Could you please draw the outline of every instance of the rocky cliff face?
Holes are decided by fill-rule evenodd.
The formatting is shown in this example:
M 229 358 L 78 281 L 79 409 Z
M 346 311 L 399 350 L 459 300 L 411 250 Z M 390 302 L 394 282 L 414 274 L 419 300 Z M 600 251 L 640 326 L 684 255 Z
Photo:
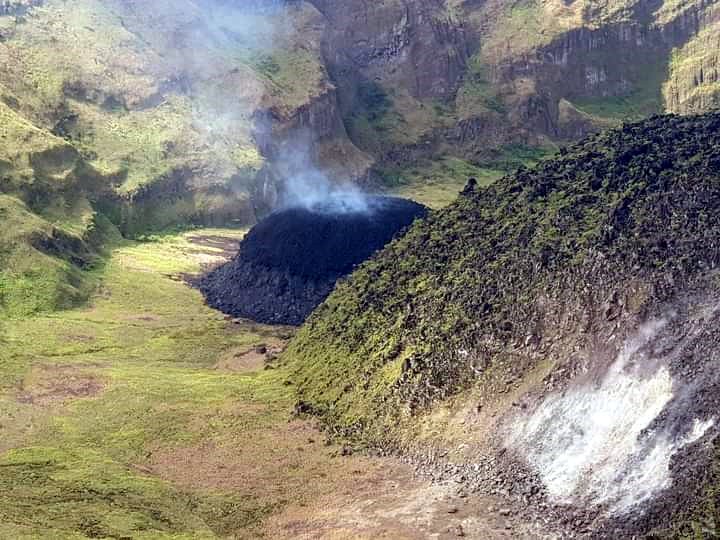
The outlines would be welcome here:
M 146 3 L 132 0 L 80 0 L 71 4 L 60 0 L 16 0 L 0 4 L 0 100 L 8 118 L 0 151 L 1 193 L 60 231 L 69 222 L 89 224 L 100 209 L 129 236 L 175 224 L 251 222 L 275 206 L 285 180 L 309 168 L 318 168 L 330 177 L 367 183 L 401 178 L 406 168 L 431 169 L 435 158 L 452 158 L 464 171 L 490 167 L 493 174 L 533 160 L 567 142 L 629 118 L 638 118 L 666 110 L 681 113 L 702 111 L 718 105 L 717 48 L 720 8 L 716 0 L 567 2 L 556 0 L 388 0 L 371 4 L 354 0 L 272 1 L 157 2 L 149 14 Z M 51 146 L 64 145 L 73 156 L 72 175 L 48 172 L 26 147 L 27 130 L 37 130 Z M 58 197 L 34 198 L 49 176 L 80 187 L 80 198 L 51 189 Z M 55 212 L 64 196 L 84 204 L 69 204 L 70 212 Z
M 720 64 L 718 51 L 720 46 L 720 6 L 713 5 L 706 12 L 694 13 L 689 22 L 681 21 L 678 32 L 682 32 L 689 27 L 698 31 L 690 33 L 692 37 L 673 50 L 669 68 L 669 77 L 664 87 L 664 94 L 666 106 L 669 111 L 685 114 L 700 112 L 720 106 L 720 90 L 718 75 Z
M 713 0 L 689 2 L 595 2 L 525 1 L 393 0 L 372 4 L 350 0 L 241 3 L 223 0 L 161 4 L 148 16 L 143 4 L 131 1 L 82 0 L 71 9 L 63 1 L 6 2 L 0 15 L 0 91 L 4 103 L 32 123 L 67 140 L 99 171 L 121 179 L 112 189 L 126 204 L 127 233 L 184 221 L 220 222 L 232 216 L 245 222 L 272 207 L 290 170 L 283 157 L 302 141 L 312 162 L 333 176 L 369 182 L 371 168 L 403 167 L 449 154 L 481 165 L 503 159 L 509 148 L 521 145 L 548 149 L 629 117 L 641 117 L 664 110 L 687 112 L 704 110 L 717 104 L 716 57 L 718 7 Z
M 444 99 L 453 95 L 464 73 L 469 50 L 463 25 L 449 13 L 443 0 L 400 1 L 394 0 L 373 4 L 345 0 L 338 2 L 315 0 L 314 4 L 328 18 L 328 31 L 325 37 L 325 56 L 332 73 L 344 93 L 343 98 L 347 110 L 351 109 L 355 96 L 352 86 L 364 81 L 377 81 L 385 86 L 406 92 L 414 98 Z
M 388 153 L 397 152 L 403 147 L 415 145 L 428 130 L 443 123 L 441 116 L 434 110 L 433 105 L 452 101 L 466 72 L 471 46 L 464 24 L 444 0 L 396 1 L 368 4 L 349 0 L 338 2 L 315 0 L 315 4 L 329 21 L 323 43 L 324 56 L 330 73 L 338 89 L 340 106 L 352 140 L 381 159 Z
M 526 76 L 536 81 L 539 88 L 547 91 L 552 102 L 561 99 L 577 102 L 580 108 L 587 107 L 590 112 L 611 117 L 640 116 L 655 112 L 669 111 L 680 112 L 671 95 L 662 98 L 663 83 L 669 79 L 674 80 L 670 85 L 690 88 L 704 84 L 700 71 L 708 70 L 708 83 L 712 78 L 712 55 L 707 59 L 693 43 L 715 36 L 718 7 L 714 2 L 686 3 L 680 11 L 671 10 L 666 3 L 660 8 L 655 3 L 637 2 L 631 11 L 620 20 L 596 21 L 585 18 L 579 27 L 560 33 L 549 43 L 522 55 L 521 62 L 513 61 L 511 65 L 501 66 L 494 73 L 499 84 L 507 84 L 515 78 Z M 697 73 L 680 73 L 689 66 L 674 65 L 691 56 Z M 603 103 L 612 105 L 614 99 L 618 110 L 600 108 Z M 711 101 L 705 101 L 703 107 L 711 106 Z M 549 134 L 563 136 L 562 131 Z
M 257 2 L 238 6 L 231 2 L 156 2 L 148 12 L 147 3 L 128 0 L 83 0 L 71 3 L 51 0 L 0 3 L 0 187 L 3 220 L 24 225 L 0 236 L 0 311 L 13 312 L 15 304 L 41 309 L 61 307 L 83 296 L 83 269 L 92 261 L 92 238 L 109 228 L 106 216 L 128 236 L 175 225 L 251 223 L 274 206 L 284 177 L 293 173 L 288 151 L 301 152 L 303 166 L 323 168 L 353 180 L 365 178 L 372 159 L 357 149 L 347 137 L 337 102 L 335 87 L 329 79 L 319 47 L 328 21 L 316 8 L 306 2 Z M 14 302 L 32 292 L 38 301 Z
M 616 2 L 503 1 L 466 2 L 416 0 L 403 2 L 386 2 L 372 8 L 356 2 L 315 2 L 330 21 L 323 50 L 332 75 L 340 90 L 340 101 L 352 139 L 388 165 L 401 165 L 416 159 L 418 146 L 426 151 L 424 157 L 448 153 L 480 163 L 501 154 L 506 146 L 518 144 L 550 148 L 629 118 L 640 118 L 663 111 L 684 112 L 707 110 L 717 104 L 714 44 L 717 34 L 717 4 L 711 0 L 685 3 L 640 1 Z

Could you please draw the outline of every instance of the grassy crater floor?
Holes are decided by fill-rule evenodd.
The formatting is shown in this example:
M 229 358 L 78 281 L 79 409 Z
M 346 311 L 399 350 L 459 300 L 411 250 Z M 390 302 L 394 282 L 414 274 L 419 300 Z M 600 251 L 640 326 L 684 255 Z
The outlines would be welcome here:
M 255 345 L 281 346 L 292 330 L 234 323 L 203 305 L 200 293 L 188 287 L 179 276 L 218 260 L 223 250 L 197 238 L 239 237 L 239 231 L 202 231 L 118 245 L 103 268 L 96 270 L 100 285 L 88 307 L 30 318 L 0 321 L 0 538 L 174 538 L 263 538 L 263 520 L 291 505 L 302 506 L 337 483 L 350 483 L 359 472 L 372 470 L 358 458 L 339 458 L 337 447 L 327 446 L 309 424 L 292 419 L 293 391 L 282 370 L 265 369 L 252 355 Z

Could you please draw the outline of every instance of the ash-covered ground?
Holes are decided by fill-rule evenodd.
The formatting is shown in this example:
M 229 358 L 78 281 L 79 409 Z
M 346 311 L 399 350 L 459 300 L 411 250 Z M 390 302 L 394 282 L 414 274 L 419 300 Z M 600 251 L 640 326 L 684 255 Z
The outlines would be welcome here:
M 261 323 L 299 325 L 330 294 L 339 278 L 350 273 L 354 268 L 388 243 L 416 219 L 426 215 L 427 208 L 417 203 L 399 198 L 375 196 L 367 198 L 367 203 L 361 208 L 343 208 L 336 205 L 321 205 L 290 208 L 275 212 L 252 229 L 241 243 L 238 255 L 231 261 L 201 278 L 199 285 L 209 305 L 235 317 L 251 319 Z

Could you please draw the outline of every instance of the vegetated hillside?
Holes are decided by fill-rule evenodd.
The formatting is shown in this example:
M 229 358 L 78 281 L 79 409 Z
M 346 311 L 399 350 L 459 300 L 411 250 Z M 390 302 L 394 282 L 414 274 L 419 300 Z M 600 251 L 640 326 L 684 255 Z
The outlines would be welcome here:
M 323 67 L 319 49 L 323 17 L 309 4 L 261 2 L 238 7 L 226 2 L 155 2 L 150 13 L 145 2 L 84 0 L 76 2 L 34 1 L 5 2 L 0 8 L 0 220 L 0 315 L 20 315 L 67 306 L 85 297 L 91 284 L 87 270 L 99 262 L 97 248 L 116 227 L 129 237 L 172 226 L 193 224 L 250 223 L 274 204 L 280 175 L 272 164 L 283 141 L 296 138 L 312 117 L 314 124 L 304 144 L 331 169 L 334 158 L 347 162 L 350 176 L 363 176 L 365 158 L 347 139 L 334 103 L 334 90 Z
M 0 100 L 33 124 L 67 140 L 100 171 L 120 177 L 113 189 L 122 197 L 124 229 L 131 233 L 187 222 L 251 221 L 275 203 L 277 190 L 288 171 L 284 157 L 299 139 L 320 166 L 343 178 L 367 179 L 371 164 L 388 184 L 427 183 L 431 189 L 408 191 L 431 202 L 449 199 L 433 186 L 457 183 L 455 171 L 471 169 L 492 179 L 522 163 L 534 161 L 565 143 L 623 120 L 663 112 L 702 112 L 717 103 L 717 1 L 636 0 L 597 2 L 525 1 L 395 0 L 380 3 L 270 0 L 157 2 L 149 15 L 143 2 L 84 0 L 69 4 L 60 0 L 15 0 L 0 8 Z M 415 166 L 419 160 L 432 163 L 425 168 Z
M 37 128 L 0 102 L 0 280 L 0 315 L 18 316 L 40 311 L 66 307 L 86 296 L 91 282 L 85 271 L 98 262 L 100 246 L 116 229 L 93 208 L 93 202 L 117 180 L 111 176 L 103 174 L 86 162 L 72 145 L 44 130 Z
M 690 523 L 717 520 L 718 484 L 713 446 L 720 403 L 717 309 L 720 292 L 716 270 L 720 257 L 720 112 L 694 117 L 660 116 L 592 137 L 529 170 L 525 168 L 485 189 L 469 190 L 449 207 L 429 216 L 342 282 L 308 320 L 288 349 L 285 359 L 293 364 L 301 409 L 320 415 L 332 431 L 375 446 L 427 448 L 419 453 L 454 461 L 461 480 L 483 482 L 484 472 L 531 498 L 588 510 L 577 519 L 581 526 L 605 534 L 620 526 L 614 538 L 655 529 L 689 531 Z M 627 474 L 603 500 L 593 479 L 604 471 L 603 463 Z M 608 403 L 619 403 L 621 408 L 586 426 L 582 419 Z M 624 515 L 623 497 L 632 497 L 645 507 Z M 647 452 L 667 460 L 648 473 Z M 558 487 L 551 473 L 559 462 L 559 474 L 572 475 Z M 632 426 L 614 426 L 632 417 Z M 479 456 L 494 456 L 488 465 Z M 609 417 L 612 429 L 602 431 Z
M 281 144 L 309 127 L 305 147 L 330 169 L 337 158 L 346 162 L 349 177 L 363 176 L 366 158 L 347 140 L 335 104 L 334 89 L 328 79 L 319 50 L 324 18 L 308 3 L 258 2 L 235 5 L 231 2 L 155 2 L 150 13 L 145 2 L 85 0 L 71 3 L 57 0 L 37 2 L 12 2 L 0 11 L 0 101 L 27 122 L 63 139 L 97 170 L 116 179 L 109 187 L 117 196 L 112 206 L 122 230 L 131 234 L 186 223 L 253 222 L 256 210 L 272 206 L 278 181 L 271 166 Z M 9 138 L 20 141 L 20 134 L 6 133 Z
M 80 238 L 99 211 L 130 237 L 176 225 L 252 222 L 275 205 L 284 179 L 298 171 L 294 156 L 300 145 L 300 167 L 311 161 L 333 178 L 364 180 L 377 176 L 391 185 L 411 184 L 403 193 L 435 206 L 445 205 L 456 193 L 460 178 L 471 174 L 487 184 L 520 164 L 534 163 L 561 144 L 624 119 L 666 110 L 684 113 L 702 111 L 717 103 L 717 2 L 637 1 L 609 2 L 509 1 L 395 0 L 372 5 L 352 0 L 339 1 L 155 2 L 149 14 L 145 2 L 85 0 L 16 0 L 0 6 L 0 103 L 4 123 L 0 145 L 0 193 L 15 200 L 5 205 L 25 232 L 42 224 L 49 235 L 69 229 Z M 38 144 L 63 148 L 50 166 L 37 163 Z M 32 289 L 34 281 L 22 265 L 7 263 L 12 269 L 12 281 Z M 28 252 L 28 235 L 15 233 L 6 251 Z M 35 179 L 64 176 L 62 188 Z M 45 197 L 31 200 L 25 181 Z M 32 253 L 45 253 L 35 241 Z
M 405 192 L 437 206 L 446 203 L 457 184 L 457 171 L 468 170 L 491 181 L 517 165 L 536 161 L 566 142 L 620 121 L 660 112 L 701 112 L 717 103 L 717 56 L 712 51 L 717 37 L 718 3 L 637 0 L 600 2 L 412 0 L 377 3 L 273 0 L 156 2 L 150 14 L 143 2 L 84 0 L 69 4 L 61 0 L 15 0 L 0 8 L 0 100 L 25 120 L 68 141 L 95 169 L 118 179 L 111 189 L 120 197 L 113 206 L 124 231 L 132 234 L 184 223 L 251 222 L 274 205 L 283 179 L 294 171 L 286 156 L 299 144 L 329 175 L 358 180 L 383 179 L 391 186 L 430 184 Z

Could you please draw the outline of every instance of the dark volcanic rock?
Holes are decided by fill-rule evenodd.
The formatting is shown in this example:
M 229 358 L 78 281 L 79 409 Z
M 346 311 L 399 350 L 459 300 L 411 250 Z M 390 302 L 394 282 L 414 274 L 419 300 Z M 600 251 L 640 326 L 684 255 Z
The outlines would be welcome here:
M 252 229 L 241 243 L 239 252 L 235 259 L 206 275 L 200 282 L 200 287 L 210 305 L 226 313 L 264 323 L 299 325 L 332 291 L 336 281 L 388 243 L 393 237 L 412 223 L 415 218 L 425 216 L 427 209 L 423 206 L 404 199 L 385 197 L 374 197 L 369 200 L 369 211 L 338 210 L 334 207 L 292 208 L 275 212 Z

